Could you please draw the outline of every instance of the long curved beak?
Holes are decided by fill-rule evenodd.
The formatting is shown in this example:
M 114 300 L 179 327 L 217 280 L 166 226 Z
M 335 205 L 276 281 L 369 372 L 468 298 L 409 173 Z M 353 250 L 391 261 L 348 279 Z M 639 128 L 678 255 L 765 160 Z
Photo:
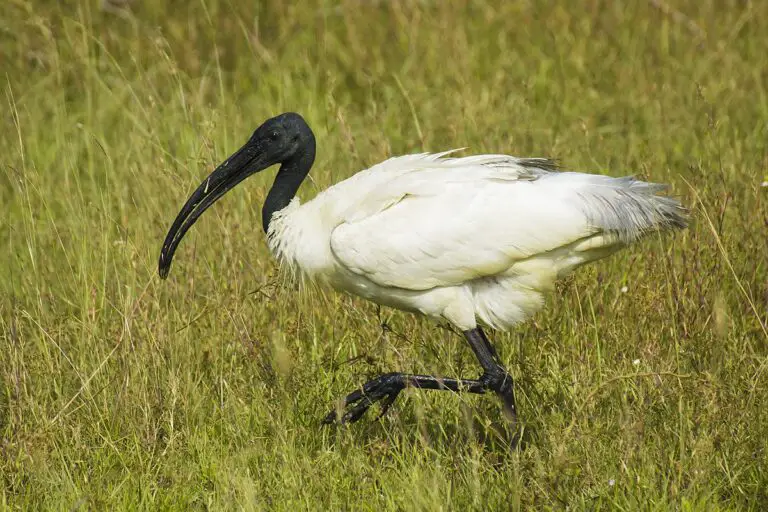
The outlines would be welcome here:
M 269 167 L 271 163 L 265 161 L 264 155 L 253 144 L 247 143 L 231 156 L 211 173 L 190 196 L 177 216 L 166 236 L 159 258 L 158 271 L 161 278 L 165 279 L 169 272 L 173 256 L 177 247 L 186 233 L 207 208 L 213 204 L 228 191 L 252 174 Z

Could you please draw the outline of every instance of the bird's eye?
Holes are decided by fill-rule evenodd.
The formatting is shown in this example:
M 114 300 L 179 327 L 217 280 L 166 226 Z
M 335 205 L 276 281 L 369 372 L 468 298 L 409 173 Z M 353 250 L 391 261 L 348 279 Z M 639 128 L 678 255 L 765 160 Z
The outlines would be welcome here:
M 276 131 L 272 131 L 269 135 L 269 139 L 273 141 L 275 141 L 279 139 L 279 133 Z

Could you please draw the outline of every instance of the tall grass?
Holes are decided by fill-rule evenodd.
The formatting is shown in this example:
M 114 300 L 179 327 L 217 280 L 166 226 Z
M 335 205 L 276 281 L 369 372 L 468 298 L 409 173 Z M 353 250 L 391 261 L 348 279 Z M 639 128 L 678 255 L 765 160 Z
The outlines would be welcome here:
M 768 3 L 753 1 L 518 2 L 409 0 L 284 2 L 184 1 L 130 2 L 130 10 L 103 10 L 96 1 L 9 0 L 0 7 L 0 60 L 2 67 L 0 266 L 0 504 L 11 509 L 238 509 L 493 510 L 551 508 L 647 510 L 768 508 L 768 186 L 768 12 Z M 474 377 L 479 369 L 461 337 L 418 318 L 314 287 L 302 292 L 281 285 L 260 229 L 259 208 L 271 182 L 264 174 L 253 178 L 214 207 L 185 239 L 168 282 L 158 280 L 155 261 L 167 228 L 191 189 L 265 118 L 290 109 L 302 113 L 318 135 L 318 156 L 311 180 L 299 191 L 303 198 L 393 154 L 468 146 L 470 151 L 557 157 L 566 168 L 667 181 L 692 211 L 694 224 L 682 235 L 648 240 L 565 281 L 542 313 L 512 333 L 493 335 L 515 378 L 524 430 L 522 449 L 510 452 L 499 405 L 494 398 L 408 392 L 380 422 L 370 417 L 349 428 L 320 428 L 319 421 L 337 398 L 380 371 L 401 370 Z

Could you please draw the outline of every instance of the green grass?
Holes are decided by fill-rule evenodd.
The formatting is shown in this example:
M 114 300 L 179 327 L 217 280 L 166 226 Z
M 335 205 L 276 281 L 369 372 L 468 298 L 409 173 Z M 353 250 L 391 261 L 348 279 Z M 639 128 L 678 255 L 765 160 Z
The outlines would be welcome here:
M 768 188 L 760 185 L 768 176 L 768 3 L 759 1 L 530 2 L 354 0 L 259 3 L 210 0 L 133 3 L 133 14 L 104 12 L 96 1 L 5 0 L 0 8 L 1 115 L 0 235 L 0 509 L 513 510 L 523 509 L 726 510 L 768 508 Z M 348 428 L 320 428 L 319 421 L 337 398 L 381 371 L 400 370 L 473 377 L 479 369 L 461 337 L 424 320 L 353 298 L 314 288 L 301 291 L 283 285 L 260 230 L 260 206 L 271 183 L 267 172 L 251 179 L 210 210 L 183 241 L 169 280 L 159 280 L 155 266 L 165 232 L 191 189 L 268 117 L 287 110 L 301 111 L 318 136 L 318 159 L 302 198 L 393 154 L 469 146 L 469 151 L 557 157 L 566 168 L 666 181 L 693 212 L 691 229 L 671 237 L 654 238 L 581 271 L 562 284 L 543 312 L 513 332 L 493 336 L 516 381 L 524 435 L 521 451 L 505 449 L 506 430 L 496 398 L 408 391 L 380 422 L 371 416 Z

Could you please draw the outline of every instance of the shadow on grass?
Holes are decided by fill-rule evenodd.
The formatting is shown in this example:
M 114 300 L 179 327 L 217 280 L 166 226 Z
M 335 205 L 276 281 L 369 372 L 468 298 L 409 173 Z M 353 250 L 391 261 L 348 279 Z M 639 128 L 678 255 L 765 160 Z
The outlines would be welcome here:
M 519 423 L 515 426 L 505 419 L 499 411 L 491 411 L 492 407 L 471 407 L 466 404 L 461 404 L 459 414 L 453 415 L 454 409 L 438 412 L 432 406 L 429 413 L 424 413 L 403 401 L 398 411 L 392 411 L 382 417 L 372 415 L 352 424 L 335 424 L 324 426 L 328 431 L 333 442 L 351 443 L 364 447 L 374 444 L 379 440 L 394 445 L 406 445 L 419 444 L 437 453 L 452 453 L 470 446 L 489 454 L 502 457 L 513 454 L 539 442 L 535 423 Z

